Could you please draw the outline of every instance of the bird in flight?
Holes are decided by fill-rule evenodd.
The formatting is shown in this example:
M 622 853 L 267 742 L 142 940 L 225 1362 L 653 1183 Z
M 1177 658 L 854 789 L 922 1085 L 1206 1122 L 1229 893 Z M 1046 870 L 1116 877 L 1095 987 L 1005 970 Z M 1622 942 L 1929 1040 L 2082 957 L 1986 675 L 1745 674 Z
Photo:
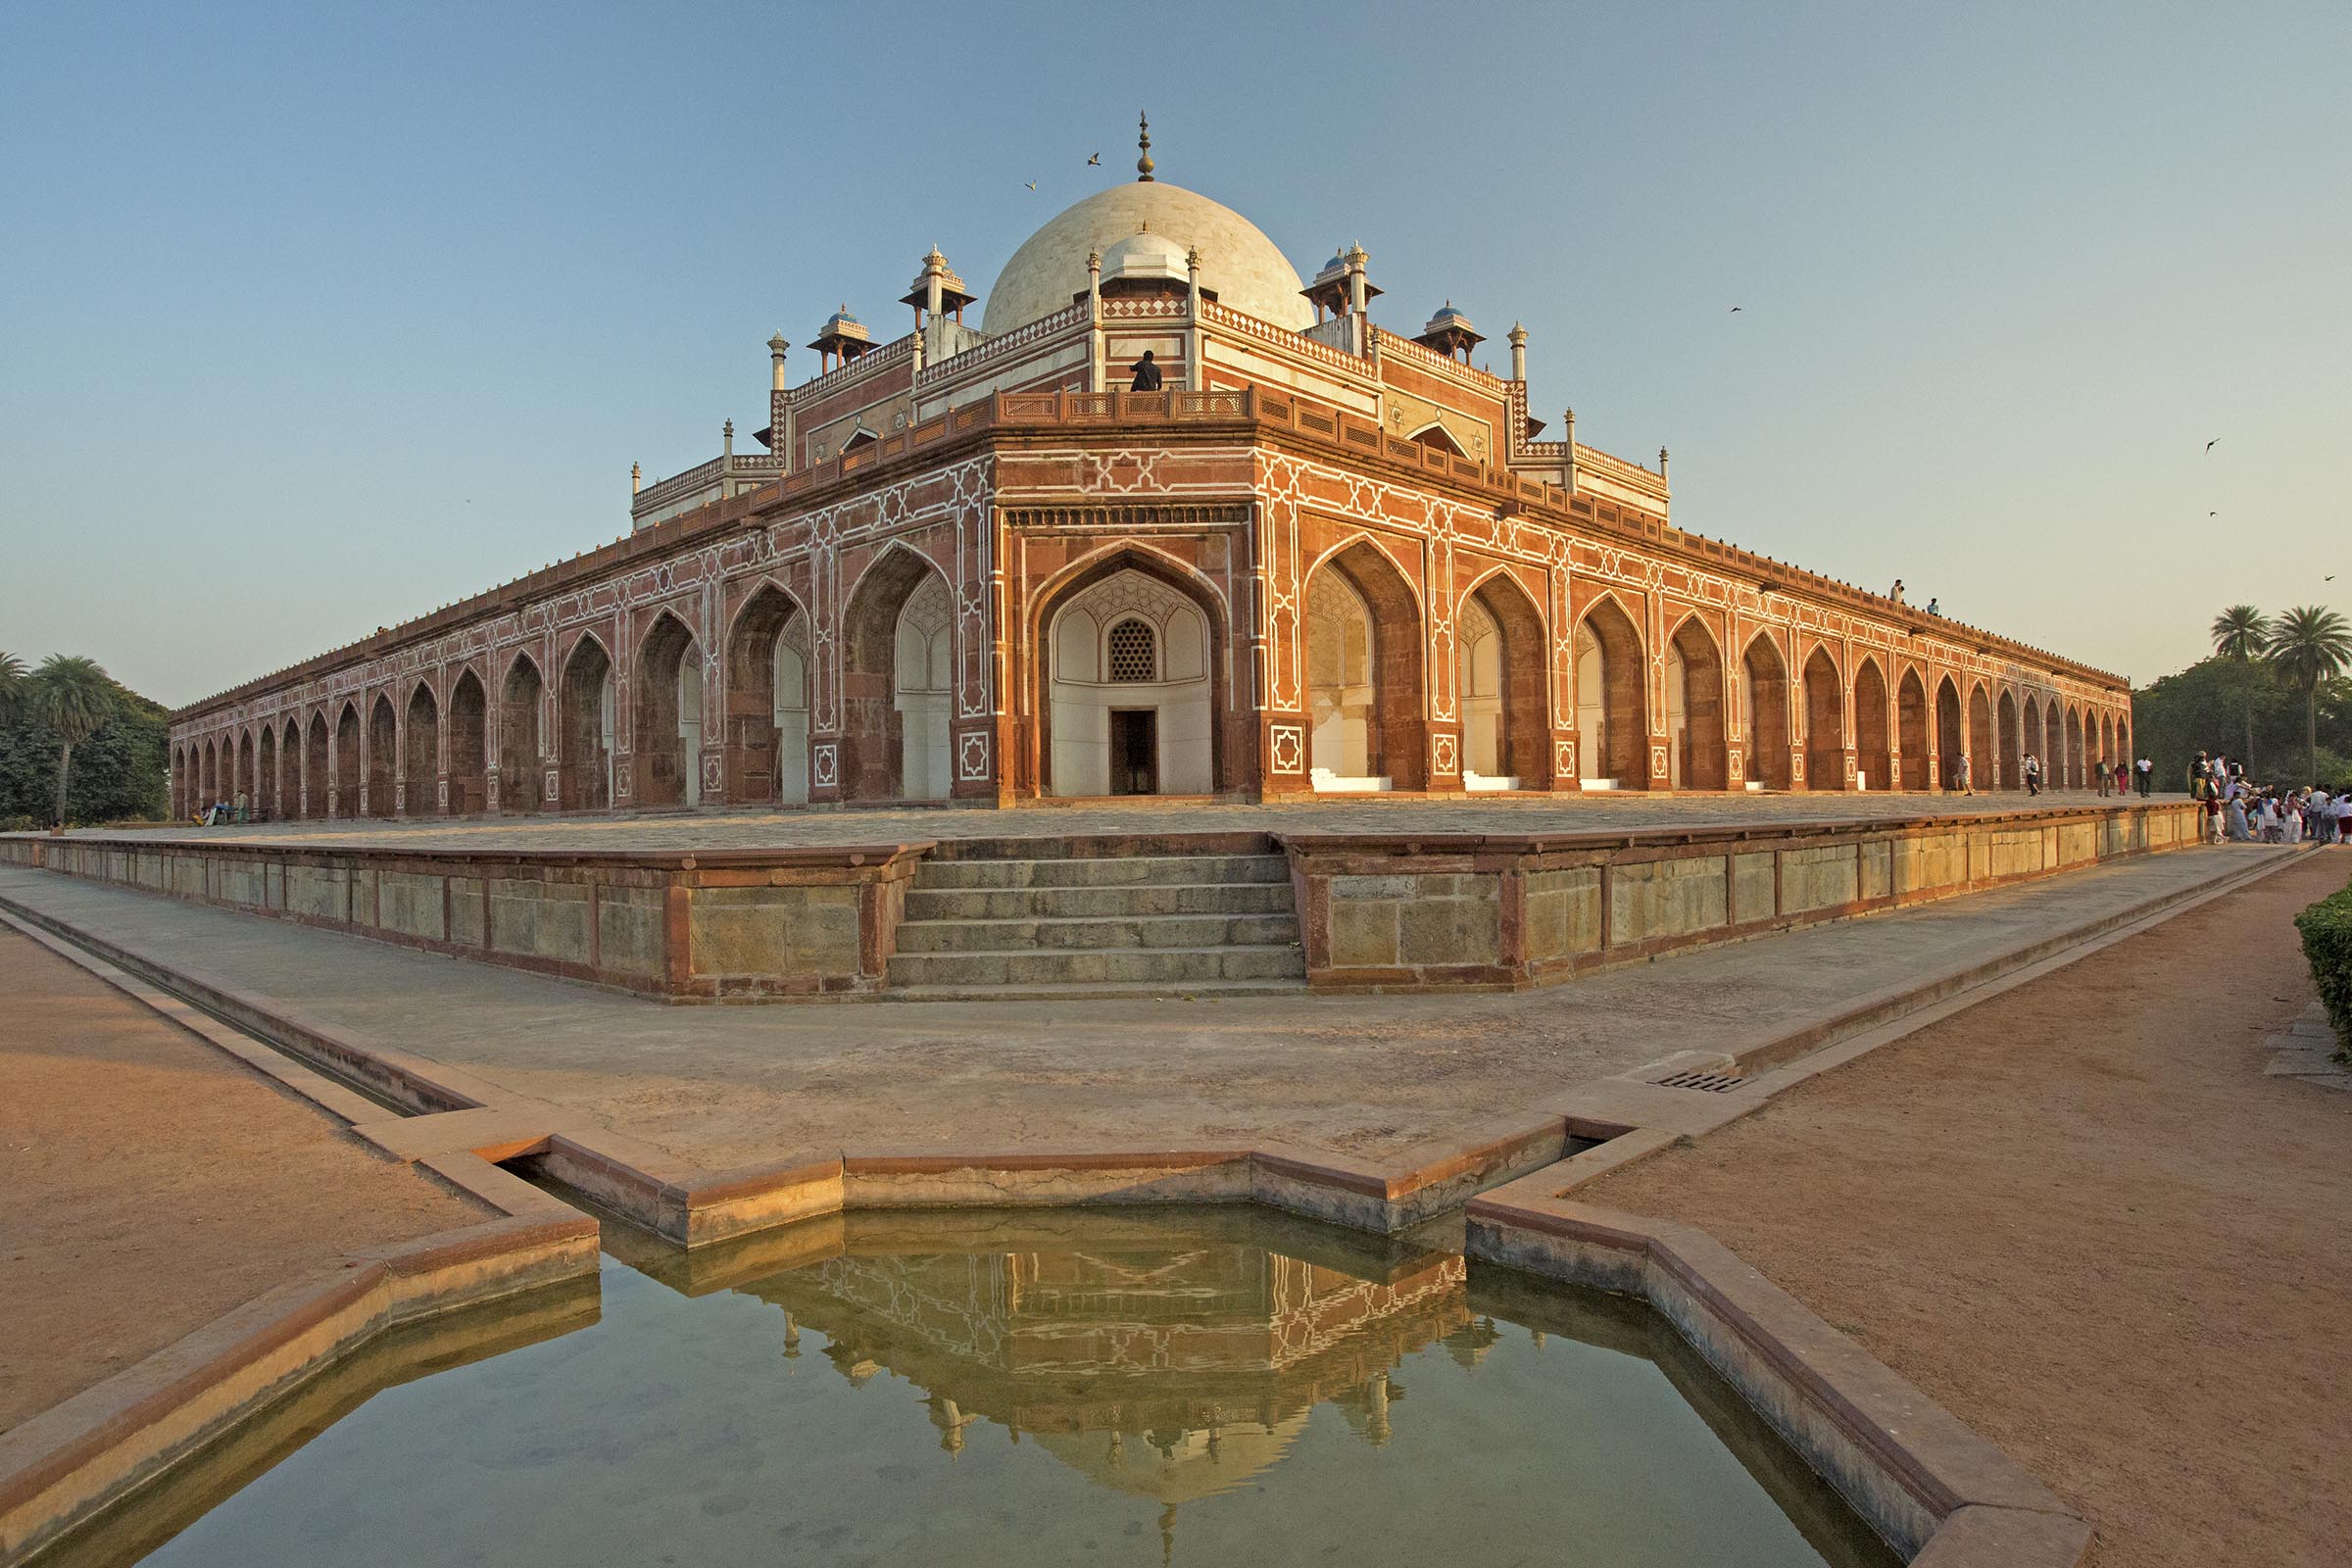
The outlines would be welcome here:
M 2324 581 L 2331 582 L 2333 579 L 2333 574 L 2324 577 Z
M 1101 162 L 1101 152 L 1096 152 L 1087 161 L 1089 166 L 1100 166 Z
M 1736 306 L 1730 308 L 1730 313 L 1736 314 L 1740 312 L 1742 308 Z
M 2218 516 L 2218 511 L 2209 511 L 2208 517 L 2213 517 Z
M 1038 188 L 1035 179 L 1025 182 L 1026 188 L 1033 192 Z
M 2218 437 L 2206 442 L 2205 450 L 2208 454 L 2218 442 Z

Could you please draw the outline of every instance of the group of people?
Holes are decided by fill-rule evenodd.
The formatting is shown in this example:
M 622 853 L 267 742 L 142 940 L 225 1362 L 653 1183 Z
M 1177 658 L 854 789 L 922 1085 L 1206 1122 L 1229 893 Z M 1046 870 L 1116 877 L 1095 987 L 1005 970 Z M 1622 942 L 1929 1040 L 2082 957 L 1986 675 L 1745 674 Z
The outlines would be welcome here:
M 227 800 L 220 800 L 192 813 L 192 819 L 198 826 L 219 826 L 247 823 L 251 818 L 250 800 L 243 790 L 236 794 L 233 804 Z
M 2134 760 L 2098 759 L 2089 769 L 2099 797 L 2128 796 L 2135 790 L 2141 798 L 2152 796 L 2153 762 L 2144 756 Z M 2036 755 L 2028 753 L 2022 760 L 2021 769 L 2029 795 L 2037 796 L 2041 788 L 2042 768 Z
M 1907 591 L 1904 582 L 1898 578 L 1893 583 L 1889 596 L 1896 605 L 1905 605 Z M 1933 596 L 1924 609 L 1924 613 L 1932 615 L 1940 615 L 1939 600 Z
M 2339 844 L 2352 841 L 2352 790 L 2334 793 L 2312 786 L 2286 790 L 2246 780 L 2242 763 L 2201 751 L 2189 767 L 2189 794 L 2204 807 L 2207 839 L 2213 843 L 2237 842 Z

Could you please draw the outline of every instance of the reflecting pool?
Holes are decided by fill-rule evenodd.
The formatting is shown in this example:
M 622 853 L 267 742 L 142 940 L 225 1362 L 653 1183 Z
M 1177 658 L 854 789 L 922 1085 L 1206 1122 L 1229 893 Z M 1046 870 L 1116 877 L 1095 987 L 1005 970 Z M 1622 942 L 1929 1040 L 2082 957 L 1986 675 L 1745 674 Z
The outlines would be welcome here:
M 685 1255 L 611 1227 L 599 1293 L 547 1297 L 400 1336 L 322 1380 L 64 1548 L 53 1561 L 326 1565 L 1428 1563 L 1635 1565 L 1885 1565 L 1894 1560 L 1645 1306 L 1467 1266 L 1457 1251 L 1355 1236 L 1249 1209 L 856 1214 Z

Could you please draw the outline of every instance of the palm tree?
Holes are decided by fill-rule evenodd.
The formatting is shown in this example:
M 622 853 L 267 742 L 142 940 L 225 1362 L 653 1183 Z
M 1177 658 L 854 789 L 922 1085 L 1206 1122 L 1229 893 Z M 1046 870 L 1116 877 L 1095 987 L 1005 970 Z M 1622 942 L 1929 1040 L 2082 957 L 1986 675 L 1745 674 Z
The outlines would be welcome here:
M 52 655 L 24 683 L 29 714 L 57 734 L 61 743 L 55 819 L 61 830 L 67 820 L 67 796 L 73 747 L 88 739 L 117 710 L 117 687 L 96 662 L 77 656 Z
M 2269 628 L 2263 648 L 2278 671 L 2307 698 L 2307 757 L 2310 773 L 2317 774 L 2317 688 L 2322 681 L 2338 673 L 2352 659 L 2352 625 L 2335 612 L 2319 607 L 2302 607 L 2282 612 Z
M 23 699 L 25 676 L 25 666 L 20 657 L 0 650 L 0 722 L 14 716 Z
M 2216 654 L 2239 665 L 2245 705 L 2245 749 L 2239 760 L 2251 776 L 2253 766 L 2254 690 L 2251 662 L 2265 650 L 2269 628 L 2262 613 L 2253 606 L 2240 604 L 2227 608 L 2212 623 L 2211 635 Z

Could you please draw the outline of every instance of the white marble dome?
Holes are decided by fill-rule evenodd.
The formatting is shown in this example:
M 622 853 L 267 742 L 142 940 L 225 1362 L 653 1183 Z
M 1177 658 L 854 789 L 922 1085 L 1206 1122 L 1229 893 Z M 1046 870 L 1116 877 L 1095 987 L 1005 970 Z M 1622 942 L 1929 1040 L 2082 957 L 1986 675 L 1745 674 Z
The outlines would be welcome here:
M 1100 191 L 1060 213 L 1023 242 L 1004 267 L 985 301 L 983 331 L 1002 333 L 1051 315 L 1087 291 L 1089 252 L 1109 253 L 1121 242 L 1146 231 L 1173 246 L 1177 257 L 1194 248 L 1201 255 L 1201 285 L 1227 307 L 1297 331 L 1313 325 L 1314 308 L 1300 295 L 1301 279 L 1280 250 L 1249 220 L 1207 197 L 1161 181 L 1135 181 Z

